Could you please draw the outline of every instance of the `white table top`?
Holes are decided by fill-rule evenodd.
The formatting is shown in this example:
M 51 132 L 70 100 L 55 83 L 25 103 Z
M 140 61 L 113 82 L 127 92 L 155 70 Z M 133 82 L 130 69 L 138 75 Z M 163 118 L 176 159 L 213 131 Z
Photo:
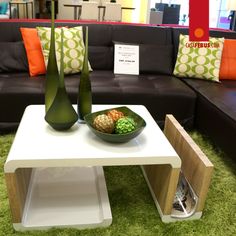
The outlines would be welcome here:
M 31 105 L 26 108 L 4 167 L 5 172 L 14 172 L 16 168 L 57 167 L 88 166 L 134 165 L 157 164 L 169 164 L 176 168 L 180 168 L 181 164 L 181 160 L 176 153 L 146 108 L 140 105 L 125 105 L 145 119 L 147 124 L 142 133 L 137 137 L 126 143 L 109 143 L 102 140 L 93 134 L 89 129 L 86 124 L 80 124 L 76 123 L 70 130 L 63 132 L 53 130 L 44 120 L 45 110 L 45 105 Z M 122 105 L 93 105 L 93 112 L 100 110 L 117 107 Z

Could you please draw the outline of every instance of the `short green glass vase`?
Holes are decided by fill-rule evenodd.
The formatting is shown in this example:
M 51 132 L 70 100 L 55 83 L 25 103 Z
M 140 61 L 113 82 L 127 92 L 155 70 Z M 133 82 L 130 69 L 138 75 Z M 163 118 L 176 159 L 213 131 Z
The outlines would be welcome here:
M 61 55 L 60 68 L 59 85 L 57 89 L 56 95 L 51 106 L 50 107 L 45 116 L 45 120 L 46 120 L 48 124 L 56 130 L 65 130 L 70 129 L 73 125 L 78 119 L 78 116 L 71 103 L 67 94 L 64 81 L 64 64 L 63 57 L 64 59 L 63 44 L 63 39 L 64 33 L 62 27 L 61 32 Z
M 85 47 L 85 53 L 84 57 L 83 66 L 81 73 L 79 86 L 78 93 L 77 107 L 79 118 L 79 122 L 81 123 L 85 123 L 84 120 L 84 116 L 90 113 L 91 113 L 92 107 L 92 99 L 91 84 L 89 76 L 88 56 L 88 27 L 86 27 Z

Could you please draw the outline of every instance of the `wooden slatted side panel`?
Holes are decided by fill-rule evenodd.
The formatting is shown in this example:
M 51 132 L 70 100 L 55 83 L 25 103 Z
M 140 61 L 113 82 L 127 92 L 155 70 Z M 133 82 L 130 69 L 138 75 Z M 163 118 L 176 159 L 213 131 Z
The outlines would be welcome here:
M 178 122 L 172 115 L 167 115 L 165 122 L 164 132 L 167 138 L 174 148 L 182 161 L 182 171 L 184 175 L 192 187 L 199 198 L 198 205 L 196 211 L 202 211 L 204 207 L 207 194 L 210 183 L 213 170 L 213 165 L 206 156 L 192 139 Z
M 22 220 L 22 216 L 24 208 L 26 198 L 30 181 L 32 169 L 28 168 L 24 168 L 26 169 L 17 169 L 15 173 L 5 173 L 5 177 L 7 188 L 9 201 L 12 217 L 12 222 L 15 223 L 20 223 Z

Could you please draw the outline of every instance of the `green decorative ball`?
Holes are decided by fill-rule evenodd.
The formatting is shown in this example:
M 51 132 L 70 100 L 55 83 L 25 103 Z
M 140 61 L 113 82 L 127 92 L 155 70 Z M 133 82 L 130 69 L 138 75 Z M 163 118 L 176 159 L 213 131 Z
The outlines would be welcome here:
M 128 117 L 125 117 L 121 118 L 116 122 L 115 127 L 115 133 L 119 134 L 123 134 L 128 133 L 134 130 L 136 126 L 136 124 L 134 120 L 132 118 Z

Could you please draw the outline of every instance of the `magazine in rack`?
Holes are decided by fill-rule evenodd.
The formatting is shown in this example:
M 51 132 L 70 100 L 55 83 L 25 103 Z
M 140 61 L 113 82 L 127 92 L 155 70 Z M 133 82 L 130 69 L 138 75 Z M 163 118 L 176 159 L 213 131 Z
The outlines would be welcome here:
M 187 218 L 191 216 L 195 213 L 197 204 L 198 202 L 198 198 L 197 196 L 188 182 L 184 176 L 182 172 L 181 171 L 178 183 L 177 189 L 174 200 L 173 205 L 172 214 L 171 212 L 171 217 L 176 218 Z

